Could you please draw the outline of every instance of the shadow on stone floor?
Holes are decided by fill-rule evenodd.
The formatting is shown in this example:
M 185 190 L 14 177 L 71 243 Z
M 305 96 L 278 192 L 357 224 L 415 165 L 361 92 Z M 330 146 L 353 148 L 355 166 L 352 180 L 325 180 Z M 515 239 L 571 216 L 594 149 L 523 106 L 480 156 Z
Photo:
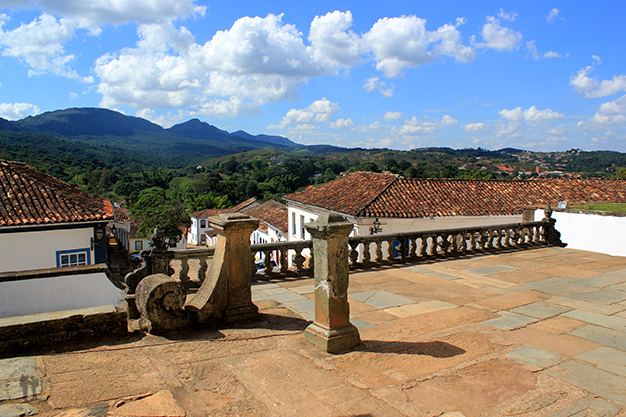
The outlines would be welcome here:
M 435 358 L 448 358 L 457 356 L 466 353 L 464 349 L 442 341 L 422 342 L 388 341 L 365 340 L 354 350 L 375 353 L 386 353 L 410 355 L 420 355 L 429 356 Z

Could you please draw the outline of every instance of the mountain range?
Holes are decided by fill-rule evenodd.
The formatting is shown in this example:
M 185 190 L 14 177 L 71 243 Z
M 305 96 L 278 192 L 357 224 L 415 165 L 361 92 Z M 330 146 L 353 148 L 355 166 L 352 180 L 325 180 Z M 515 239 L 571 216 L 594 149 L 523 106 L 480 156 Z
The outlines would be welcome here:
M 292 151 L 308 148 L 284 137 L 267 135 L 252 135 L 241 130 L 231 133 L 194 118 L 166 129 L 145 119 L 126 115 L 112 110 L 97 108 L 72 108 L 48 112 L 15 121 L 0 118 L 0 131 L 5 131 L 43 135 L 98 147 L 117 148 L 132 152 L 162 156 L 171 156 L 182 155 L 212 158 L 237 153 L 244 150 L 267 149 L 288 150 Z

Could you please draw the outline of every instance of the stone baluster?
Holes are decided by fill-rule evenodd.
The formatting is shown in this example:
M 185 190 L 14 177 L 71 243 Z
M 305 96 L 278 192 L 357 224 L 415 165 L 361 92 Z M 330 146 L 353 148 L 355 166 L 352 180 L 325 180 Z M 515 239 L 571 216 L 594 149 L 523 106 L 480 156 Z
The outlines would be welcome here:
M 363 244 L 363 262 L 364 264 L 368 264 L 371 260 L 370 251 L 370 246 L 371 242 L 369 241 L 364 241 Z
M 181 269 L 179 273 L 179 280 L 182 282 L 189 282 L 190 280 L 188 274 L 190 269 L 189 266 L 189 258 L 180 258 L 181 265 Z
M 288 267 L 288 259 L 287 261 L 288 250 L 286 249 L 281 249 L 280 252 L 280 269 L 281 273 L 285 273 L 287 271 Z
M 296 272 L 301 272 L 304 268 L 304 264 L 305 258 L 302 254 L 302 252 L 303 248 L 299 247 L 297 247 L 294 249 L 296 253 L 294 257 L 294 263 L 296 268 Z
M 350 323 L 349 306 L 347 296 L 349 283 L 348 236 L 354 226 L 338 215 L 326 213 L 318 217 L 316 221 L 305 225 L 313 240 L 313 250 L 316 254 L 316 263 L 314 271 L 315 281 L 315 322 L 305 329 L 305 339 L 327 352 L 337 352 L 350 349 L 360 343 L 360 338 L 357 328 Z
M 377 240 L 376 243 L 376 262 L 378 263 L 382 262 L 383 255 L 382 254 L 382 242 L 381 240 Z
M 206 255 L 199 255 L 198 257 L 199 261 L 198 280 L 203 283 L 206 278 L 206 274 L 208 270 L 208 266 L 207 257 Z

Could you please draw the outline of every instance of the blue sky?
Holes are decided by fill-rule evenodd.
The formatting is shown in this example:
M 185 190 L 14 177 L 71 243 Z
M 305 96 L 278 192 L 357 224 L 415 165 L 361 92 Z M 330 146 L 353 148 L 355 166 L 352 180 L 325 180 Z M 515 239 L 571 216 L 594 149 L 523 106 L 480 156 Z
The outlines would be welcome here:
M 224 130 L 285 136 L 299 143 L 408 149 L 430 146 L 501 148 L 510 147 L 542 151 L 571 149 L 626 151 L 626 34 L 624 1 L 444 1 L 434 2 L 404 1 L 370 2 L 320 0 L 313 2 L 277 1 L 132 0 L 2 0 L 0 8 L 0 117 L 13 120 L 47 111 L 75 107 L 105 107 L 150 120 L 165 127 L 197 117 Z

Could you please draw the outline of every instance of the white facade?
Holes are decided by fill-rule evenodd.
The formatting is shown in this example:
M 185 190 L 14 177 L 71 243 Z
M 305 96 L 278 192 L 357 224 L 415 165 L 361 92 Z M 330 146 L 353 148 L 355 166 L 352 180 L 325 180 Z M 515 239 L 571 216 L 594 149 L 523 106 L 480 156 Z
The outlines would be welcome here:
M 120 290 L 111 283 L 104 273 L 95 273 L 80 275 L 32 279 L 16 281 L 0 282 L 0 318 L 19 316 L 108 305 L 116 305 L 121 304 L 123 299 Z
M 65 266 L 64 262 L 79 262 L 86 265 L 94 264 L 95 253 L 92 247 L 92 239 L 94 235 L 93 227 L 66 229 L 12 233 L 0 233 L 0 272 L 60 267 Z M 102 244 L 106 245 L 104 239 Z
M 517 215 L 499 216 L 466 216 L 419 218 L 378 218 L 381 230 L 377 233 L 391 234 L 414 231 L 423 231 L 482 226 L 486 226 L 522 222 L 522 214 Z M 307 240 L 311 237 L 303 225 L 315 221 L 318 216 L 328 211 L 320 208 L 288 202 L 288 216 L 289 226 L 288 241 Z M 355 225 L 350 236 L 367 236 L 372 234 L 375 218 L 367 217 L 354 217 L 338 213 Z
M 597 252 L 615 256 L 626 256 L 626 217 L 592 214 L 583 212 L 559 211 L 553 211 L 552 216 L 556 221 L 555 228 L 561 235 L 561 241 L 567 244 L 567 248 Z M 544 209 L 537 209 L 534 213 L 534 221 L 541 221 L 545 216 Z
M 210 230 L 214 230 L 209 225 L 208 218 L 201 218 L 191 217 L 191 226 L 187 235 L 187 243 L 193 245 L 207 245 L 207 240 L 209 237 L 205 234 Z

